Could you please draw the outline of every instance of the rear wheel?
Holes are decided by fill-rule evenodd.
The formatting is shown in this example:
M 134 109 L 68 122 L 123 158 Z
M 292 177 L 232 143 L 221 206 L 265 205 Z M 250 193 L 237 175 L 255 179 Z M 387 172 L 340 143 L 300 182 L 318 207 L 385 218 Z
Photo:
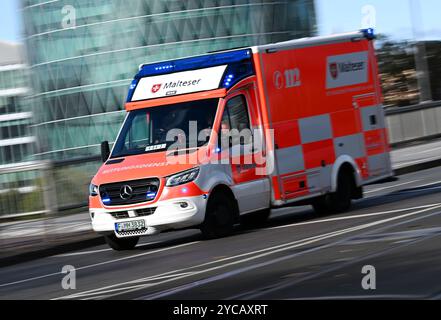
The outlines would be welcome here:
M 135 248 L 139 240 L 139 237 L 122 238 L 118 238 L 114 235 L 108 235 L 110 236 L 105 236 L 105 240 L 108 245 L 114 250 L 118 251 L 131 250 Z
M 224 237 L 232 233 L 235 221 L 235 217 L 237 216 L 237 211 L 234 198 L 222 192 L 218 192 L 211 195 L 207 205 L 205 219 L 200 228 L 204 238 L 209 239 Z
M 271 211 L 271 209 L 267 209 L 247 214 L 240 217 L 240 221 L 241 225 L 247 228 L 254 227 L 259 227 L 265 224 L 269 218 Z
M 353 174 L 349 170 L 345 170 L 339 173 L 337 184 L 337 188 L 336 192 L 326 195 L 315 200 L 312 205 L 316 213 L 321 214 L 331 214 L 344 212 L 350 209 L 352 204 L 352 200 L 356 187 Z

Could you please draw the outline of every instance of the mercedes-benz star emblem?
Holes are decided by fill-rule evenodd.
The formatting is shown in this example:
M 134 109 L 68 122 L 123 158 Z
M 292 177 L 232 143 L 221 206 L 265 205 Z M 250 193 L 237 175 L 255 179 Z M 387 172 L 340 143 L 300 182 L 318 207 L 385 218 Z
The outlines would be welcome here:
M 125 200 L 129 200 L 132 196 L 133 195 L 133 191 L 132 187 L 128 185 L 125 185 L 121 187 L 120 191 L 120 195 L 121 199 Z

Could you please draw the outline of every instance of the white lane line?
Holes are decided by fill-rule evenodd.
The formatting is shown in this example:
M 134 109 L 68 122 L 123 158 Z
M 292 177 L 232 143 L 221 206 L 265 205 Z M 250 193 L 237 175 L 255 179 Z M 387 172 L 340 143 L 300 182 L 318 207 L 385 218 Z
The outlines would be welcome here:
M 365 192 L 365 194 L 368 194 L 376 192 L 393 188 L 409 184 L 416 182 L 422 181 L 419 179 L 417 180 L 413 180 L 411 181 L 398 184 L 397 184 L 390 186 L 378 188 L 371 190 Z
M 324 235 L 320 235 L 305 239 L 298 240 L 293 242 L 259 250 L 237 256 L 248 256 L 260 252 L 266 252 L 260 255 L 225 264 L 200 271 L 182 273 L 185 269 L 176 270 L 170 272 L 172 277 L 169 276 L 165 277 L 166 274 L 162 274 L 157 276 L 153 276 L 143 279 L 139 279 L 129 282 L 125 282 L 107 287 L 99 288 L 70 295 L 57 298 L 53 300 L 83 298 L 92 295 L 101 295 L 104 293 L 111 293 L 123 291 L 123 293 L 127 293 L 141 289 L 166 283 L 172 281 L 174 281 L 191 276 L 216 270 L 222 268 L 256 259 L 271 254 L 311 243 L 310 240 L 322 240 L 324 236 L 335 235 L 340 235 L 342 231 L 335 231 Z M 123 285 L 130 283 L 138 283 L 147 280 L 152 280 L 161 279 L 162 277 L 171 279 L 162 282 L 151 284 L 144 284 L 114 289 L 106 290 L 106 289 Z M 213 264 L 221 262 L 224 260 L 232 260 L 233 257 L 216 260 L 205 264 L 188 268 L 187 270 L 193 269 L 205 265 Z M 182 272 L 176 275 L 172 274 L 176 272 Z M 282 249 L 274 250 L 276 248 L 280 248 Z M 290 246 L 293 244 L 297 244 L 298 245 Z M 107 297 L 111 297 L 111 295 L 107 295 Z M 354 229 L 354 227 L 348 229 Z
M 102 295 L 104 290 L 105 293 L 113 293 L 117 291 L 125 294 L 142 289 L 167 283 L 197 275 L 214 271 L 220 269 L 251 261 L 281 252 L 308 245 L 320 241 L 331 238 L 351 232 L 360 230 L 404 218 L 412 216 L 441 207 L 441 203 L 437 204 L 425 209 L 386 219 L 336 231 L 320 235 L 305 239 L 295 241 L 291 243 L 285 244 L 248 253 L 244 255 L 254 254 L 259 251 L 264 252 L 247 258 L 208 268 L 179 276 L 152 284 L 139 285 L 132 287 L 126 287 L 127 290 L 122 292 L 121 288 L 106 290 L 110 288 L 127 284 L 127 282 L 83 292 L 76 294 L 60 297 L 56 299 L 70 299 L 83 298 L 92 295 Z M 244 272 L 290 259 L 302 253 L 301 252 L 268 261 L 258 264 L 242 268 L 195 282 L 190 283 L 173 289 L 141 297 L 140 299 L 156 299 L 171 295 L 198 286 L 230 277 Z M 211 262 L 211 264 L 223 260 Z M 316 248 L 310 250 L 316 250 Z M 192 267 L 186 270 L 194 268 Z
M 427 191 L 432 190 L 436 190 L 441 189 L 441 186 L 439 185 L 441 182 L 441 181 L 437 181 L 431 183 L 419 185 L 412 188 L 412 190 L 404 190 L 400 191 L 400 194 L 413 193 Z M 420 189 L 422 190 L 416 190 L 419 189 Z M 425 188 L 423 189 L 420 188 Z
M 196 287 L 209 283 L 225 279 L 239 274 L 245 272 L 264 267 L 291 259 L 307 252 L 312 252 L 322 249 L 320 247 L 307 250 L 299 253 L 299 252 L 275 259 L 235 270 L 194 282 L 175 288 L 152 294 L 150 294 L 140 298 L 141 299 L 159 299 Z M 306 245 L 326 239 L 331 238 L 351 232 L 365 229 L 374 226 L 382 224 L 404 218 L 410 217 L 431 210 L 441 208 L 441 204 L 431 208 L 425 209 L 395 217 L 386 219 L 371 223 L 364 224 L 357 227 L 345 229 L 340 231 L 339 234 L 322 236 L 322 238 L 310 241 L 283 249 L 253 257 L 246 259 L 244 262 L 270 255 L 278 251 L 286 251 L 297 247 Z M 199 273 L 203 273 L 207 271 L 202 271 Z M 237 264 L 238 262 L 232 263 Z
M 105 287 L 94 289 L 71 295 L 68 297 L 75 297 L 78 295 L 84 296 L 85 295 L 96 294 L 100 294 L 104 292 L 108 293 L 112 292 L 121 291 L 121 288 L 113 289 L 122 285 L 135 284 L 147 281 L 150 281 L 164 278 L 168 278 L 178 276 L 185 274 L 189 274 L 191 272 L 183 272 L 190 270 L 204 267 L 218 263 L 226 261 L 235 260 L 233 259 L 249 256 L 255 254 L 274 250 L 275 249 L 282 248 L 293 244 L 300 243 L 306 240 L 319 238 L 323 235 L 319 235 L 304 239 L 300 239 L 292 242 L 258 250 L 229 257 L 218 259 L 213 261 L 190 267 L 171 271 L 162 274 L 156 275 L 151 276 L 130 281 L 126 281 L 122 283 L 111 285 Z M 146 286 L 143 284 L 124 288 L 127 289 L 136 288 Z M 338 232 L 336 231 L 331 233 Z M 108 291 L 101 291 L 106 290 Z
M 441 183 L 441 180 L 433 182 L 420 185 L 415 186 L 414 188 L 420 188 L 433 186 Z
M 306 281 L 317 278 L 324 275 L 347 267 L 359 263 L 363 261 L 372 260 L 392 252 L 398 250 L 426 241 L 439 236 L 436 233 L 422 238 L 411 240 L 411 241 L 401 245 L 387 248 L 380 251 L 377 251 L 371 254 L 352 259 L 347 262 L 323 270 L 296 280 L 274 286 L 274 285 L 270 288 L 255 290 L 254 291 L 228 298 L 228 300 L 234 300 L 243 299 L 248 300 L 257 299 L 257 297 L 273 292 L 282 290 L 299 284 Z M 412 219 L 395 223 L 391 225 L 380 228 L 380 230 L 376 230 L 376 232 L 397 227 L 404 224 L 408 224 L 421 219 L 426 219 L 441 214 L 441 212 L 436 212 L 420 217 L 416 217 Z M 345 244 L 350 242 L 352 238 L 350 238 L 345 241 L 338 241 Z
M 371 217 L 395 213 L 406 211 L 416 210 L 421 209 L 428 208 L 438 205 L 436 204 L 432 204 L 428 205 L 406 208 L 402 209 L 398 209 L 387 211 L 374 213 L 370 213 L 340 217 L 326 219 L 316 220 L 306 222 L 296 223 L 293 224 L 274 227 L 263 229 L 261 230 L 270 230 L 286 228 L 297 226 L 301 226 L 305 225 L 316 224 L 326 222 L 331 222 L 345 220 L 356 219 L 360 218 Z
M 114 251 L 114 250 L 110 248 L 105 248 L 107 249 L 94 250 L 78 252 L 63 254 L 52 256 L 52 258 L 59 258 L 77 256 L 91 254 L 99 253 L 101 252 Z M 140 248 L 155 244 L 160 243 L 160 241 L 156 241 L 154 242 L 150 242 L 142 244 L 137 245 L 136 248 Z
M 77 268 L 76 267 L 76 271 L 87 269 L 95 267 L 109 264 L 113 263 L 132 259 L 157 253 L 183 247 L 189 246 L 201 242 L 199 241 L 195 241 L 193 242 L 187 243 L 170 247 L 165 248 L 147 252 L 145 253 L 130 256 L 106 261 Z M 61 272 L 57 272 L 44 275 L 30 278 L 3 284 L 0 284 L 0 287 L 4 287 L 23 283 L 42 279 L 62 274 Z

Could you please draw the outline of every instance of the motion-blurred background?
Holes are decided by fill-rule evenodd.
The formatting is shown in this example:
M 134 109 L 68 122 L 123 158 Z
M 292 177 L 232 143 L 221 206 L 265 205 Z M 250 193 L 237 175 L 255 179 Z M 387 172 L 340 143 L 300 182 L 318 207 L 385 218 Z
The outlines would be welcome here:
M 123 103 L 132 77 L 142 63 L 204 53 L 211 51 L 274 42 L 303 37 L 336 33 L 374 27 L 378 36 L 377 45 L 390 138 L 393 145 L 441 135 L 441 58 L 441 21 L 438 16 L 441 6 L 439 0 L 241 0 L 2 0 L 0 4 L 0 223 L 10 220 L 87 211 L 88 184 L 99 165 L 100 142 L 104 140 L 113 142 L 124 116 Z

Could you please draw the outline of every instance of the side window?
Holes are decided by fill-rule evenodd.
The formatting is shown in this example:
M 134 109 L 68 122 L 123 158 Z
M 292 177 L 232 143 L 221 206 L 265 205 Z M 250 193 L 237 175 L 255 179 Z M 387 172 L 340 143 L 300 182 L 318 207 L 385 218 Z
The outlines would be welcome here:
M 242 94 L 231 99 L 227 103 L 227 108 L 229 113 L 231 125 L 231 129 L 235 129 L 239 130 L 239 132 L 245 129 L 251 129 L 248 114 L 247 106 L 245 97 Z
M 225 112 L 222 121 L 222 129 L 225 130 L 225 129 L 232 130 L 230 134 L 232 138 L 231 141 L 232 145 L 247 144 L 251 143 L 252 139 L 251 129 L 246 100 L 242 94 L 231 99 L 227 102 Z

